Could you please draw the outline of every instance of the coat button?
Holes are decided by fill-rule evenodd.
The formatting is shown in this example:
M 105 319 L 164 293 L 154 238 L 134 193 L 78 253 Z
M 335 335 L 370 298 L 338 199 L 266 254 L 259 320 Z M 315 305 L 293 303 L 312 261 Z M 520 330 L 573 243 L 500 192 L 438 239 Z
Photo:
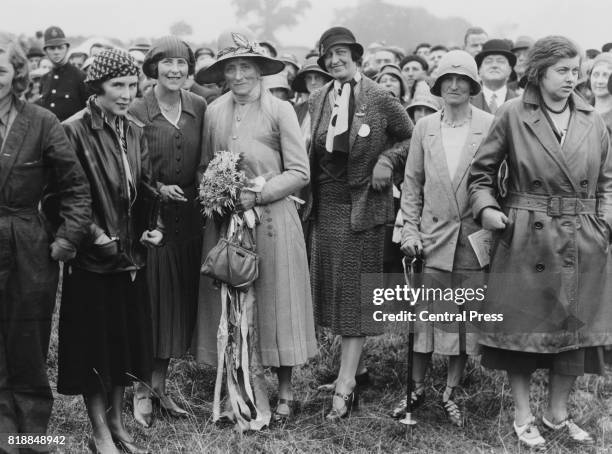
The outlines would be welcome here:
M 544 271 L 545 267 L 543 264 L 539 263 L 535 266 L 536 271 L 540 272 Z
M 181 161 L 181 156 L 177 156 L 176 159 L 176 161 Z
M 581 181 L 580 182 L 580 186 L 583 187 L 583 188 L 588 186 L 588 180 L 583 180 Z
M 438 222 L 438 218 L 434 216 L 433 219 L 432 217 L 433 222 Z
M 533 187 L 536 188 L 540 188 L 542 185 L 541 181 L 537 180 L 534 180 L 532 183 Z
M 53 94 L 57 93 L 56 92 L 56 89 L 52 89 L 51 92 Z
M 50 107 L 54 108 L 55 107 L 55 103 L 50 103 Z
M 66 94 L 65 97 L 67 99 L 69 99 L 70 95 L 69 97 L 69 94 Z
M 181 172 L 181 169 L 177 169 L 176 172 L 178 174 L 182 173 Z
M 57 79 L 55 80 L 59 79 L 59 76 L 58 75 L 54 75 L 54 79 Z
M 534 223 L 534 227 L 539 230 L 543 228 L 543 223 L 538 221 Z

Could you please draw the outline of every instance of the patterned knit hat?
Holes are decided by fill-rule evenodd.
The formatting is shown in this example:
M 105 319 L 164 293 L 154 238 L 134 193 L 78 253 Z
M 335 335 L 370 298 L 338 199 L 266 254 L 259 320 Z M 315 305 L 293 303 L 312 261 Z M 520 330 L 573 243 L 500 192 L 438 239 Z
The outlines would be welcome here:
M 139 74 L 139 70 L 133 58 L 129 54 L 122 50 L 114 48 L 104 50 L 95 56 L 87 72 L 87 77 L 84 82 L 104 81 L 113 78 Z

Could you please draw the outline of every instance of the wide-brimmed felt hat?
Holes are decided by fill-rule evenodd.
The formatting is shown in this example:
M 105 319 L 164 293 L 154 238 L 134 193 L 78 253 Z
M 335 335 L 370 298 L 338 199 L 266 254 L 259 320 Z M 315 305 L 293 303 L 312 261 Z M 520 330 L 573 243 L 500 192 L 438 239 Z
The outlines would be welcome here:
M 353 33 L 345 27 L 335 26 L 325 31 L 319 40 L 319 52 L 320 56 L 317 61 L 317 62 L 322 69 L 326 70 L 324 61 L 327 51 L 332 47 L 336 45 L 344 45 L 350 47 L 360 58 L 363 54 L 364 50 L 362 45 L 357 42 Z
M 299 71 L 300 68 L 299 65 L 297 58 L 294 54 L 288 53 L 284 53 L 286 54 L 282 54 L 277 58 L 281 61 L 287 64 L 294 66 L 296 71 Z
M 326 82 L 330 81 L 333 77 L 319 66 L 317 62 L 318 56 L 314 56 L 309 58 L 308 58 L 298 72 L 295 79 L 292 84 L 293 91 L 303 93 L 307 93 L 308 91 L 305 82 L 305 78 L 306 74 L 310 72 L 314 72 L 321 75 L 325 78 Z
M 435 112 L 439 111 L 441 107 L 438 99 L 430 94 L 428 95 L 421 95 L 414 98 L 410 104 L 406 109 L 409 115 L 413 118 L 414 116 L 414 111 L 416 108 L 423 107 L 428 108 Z
M 59 46 L 65 44 L 69 46 L 69 42 L 66 39 L 65 35 L 63 31 L 60 27 L 55 26 L 51 26 L 45 30 L 44 35 L 44 42 L 43 49 L 47 47 L 54 46 Z
M 399 66 L 392 64 L 384 64 L 378 73 L 375 77 L 375 82 L 380 83 L 381 78 L 385 75 L 390 75 L 396 78 L 400 83 L 401 90 L 400 94 L 400 98 L 404 97 L 408 90 L 406 82 Z
M 516 56 L 512 51 L 512 46 L 509 41 L 502 39 L 492 39 L 485 42 L 481 51 L 474 57 L 478 68 L 480 67 L 484 58 L 490 55 L 501 55 L 507 58 L 511 67 L 515 66 L 517 60 Z
M 252 39 L 252 33 L 248 30 L 235 27 L 221 33 L 218 39 L 218 47 L 217 61 L 205 68 L 200 69 L 195 76 L 195 81 L 200 84 L 218 83 L 224 80 L 224 69 L 225 65 L 229 60 L 237 58 L 245 58 L 254 60 L 259 68 L 262 76 L 272 75 L 280 72 L 285 68 L 285 64 L 281 61 L 267 56 L 263 54 L 260 45 Z
M 281 72 L 279 73 L 263 77 L 262 80 L 262 84 L 263 88 L 270 90 L 275 88 L 287 90 L 288 92 L 292 90 L 288 83 L 287 76 L 285 72 Z
M 174 36 L 165 36 L 156 41 L 146 54 L 142 68 L 144 74 L 148 77 L 157 79 L 157 65 L 159 61 L 165 58 L 184 58 L 188 64 L 188 75 L 194 74 L 195 70 L 195 57 L 193 52 L 187 43 Z
M 526 50 L 532 47 L 534 43 L 534 39 L 528 36 L 519 36 L 516 40 L 511 50 L 512 52 L 516 52 L 522 50 Z
M 478 69 L 474 59 L 468 52 L 461 50 L 453 50 L 446 53 L 440 60 L 438 64 L 438 74 L 430 90 L 431 93 L 436 96 L 441 96 L 441 83 L 445 76 L 455 74 L 465 76 L 470 79 L 471 88 L 469 93 L 473 96 L 479 93 L 481 89 L 478 77 Z

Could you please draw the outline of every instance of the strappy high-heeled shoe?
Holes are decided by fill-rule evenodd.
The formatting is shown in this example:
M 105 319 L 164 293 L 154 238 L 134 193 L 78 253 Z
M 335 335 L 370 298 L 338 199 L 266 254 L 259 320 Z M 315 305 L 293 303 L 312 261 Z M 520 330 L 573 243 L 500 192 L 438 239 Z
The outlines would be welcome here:
M 443 407 L 450 422 L 454 425 L 458 427 L 463 427 L 463 415 L 461 411 L 457 405 L 452 399 L 454 392 L 455 387 L 451 387 L 447 386 L 445 392 L 443 396 L 442 403 Z M 450 391 L 446 400 L 444 398 L 447 394 L 448 389 Z
M 424 382 L 414 382 L 414 389 L 411 394 L 411 400 L 412 410 L 414 410 L 421 406 L 425 400 L 425 389 Z M 391 412 L 391 416 L 395 419 L 399 419 L 404 417 L 406 413 L 407 409 L 407 399 L 408 398 L 404 397 Z
M 333 397 L 332 400 L 332 408 L 330 412 L 325 416 L 328 421 L 337 421 L 341 419 L 349 416 L 352 411 L 358 409 L 359 395 L 359 391 L 357 385 L 356 385 L 352 392 L 348 394 L 344 394 L 337 392 L 334 393 L 334 396 L 339 397 L 343 400 L 344 404 L 340 410 L 333 406 Z
M 358 386 L 362 388 L 370 386 L 372 383 L 368 370 L 364 370 L 366 371 L 356 375 L 355 376 L 355 380 Z M 336 384 L 336 379 L 333 382 L 320 385 L 317 387 L 317 391 L 324 392 L 334 392 Z

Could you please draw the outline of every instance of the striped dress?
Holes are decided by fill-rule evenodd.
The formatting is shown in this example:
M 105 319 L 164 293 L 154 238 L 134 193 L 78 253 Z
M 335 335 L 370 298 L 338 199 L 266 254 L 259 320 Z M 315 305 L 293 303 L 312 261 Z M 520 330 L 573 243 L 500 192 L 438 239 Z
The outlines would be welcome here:
M 162 217 L 165 227 L 164 246 L 149 250 L 147 267 L 153 323 L 154 354 L 156 358 L 178 357 L 186 353 L 191 341 L 196 314 L 202 238 L 202 224 L 197 197 L 196 169 L 200 159 L 206 102 L 200 97 L 187 91 L 181 90 L 181 114 L 176 126 L 169 122 L 162 113 L 153 90 L 149 90 L 145 96 L 134 103 L 131 113 L 145 124 L 145 134 L 147 138 L 154 180 L 159 184 L 180 186 L 188 202 L 166 202 L 162 209 Z

